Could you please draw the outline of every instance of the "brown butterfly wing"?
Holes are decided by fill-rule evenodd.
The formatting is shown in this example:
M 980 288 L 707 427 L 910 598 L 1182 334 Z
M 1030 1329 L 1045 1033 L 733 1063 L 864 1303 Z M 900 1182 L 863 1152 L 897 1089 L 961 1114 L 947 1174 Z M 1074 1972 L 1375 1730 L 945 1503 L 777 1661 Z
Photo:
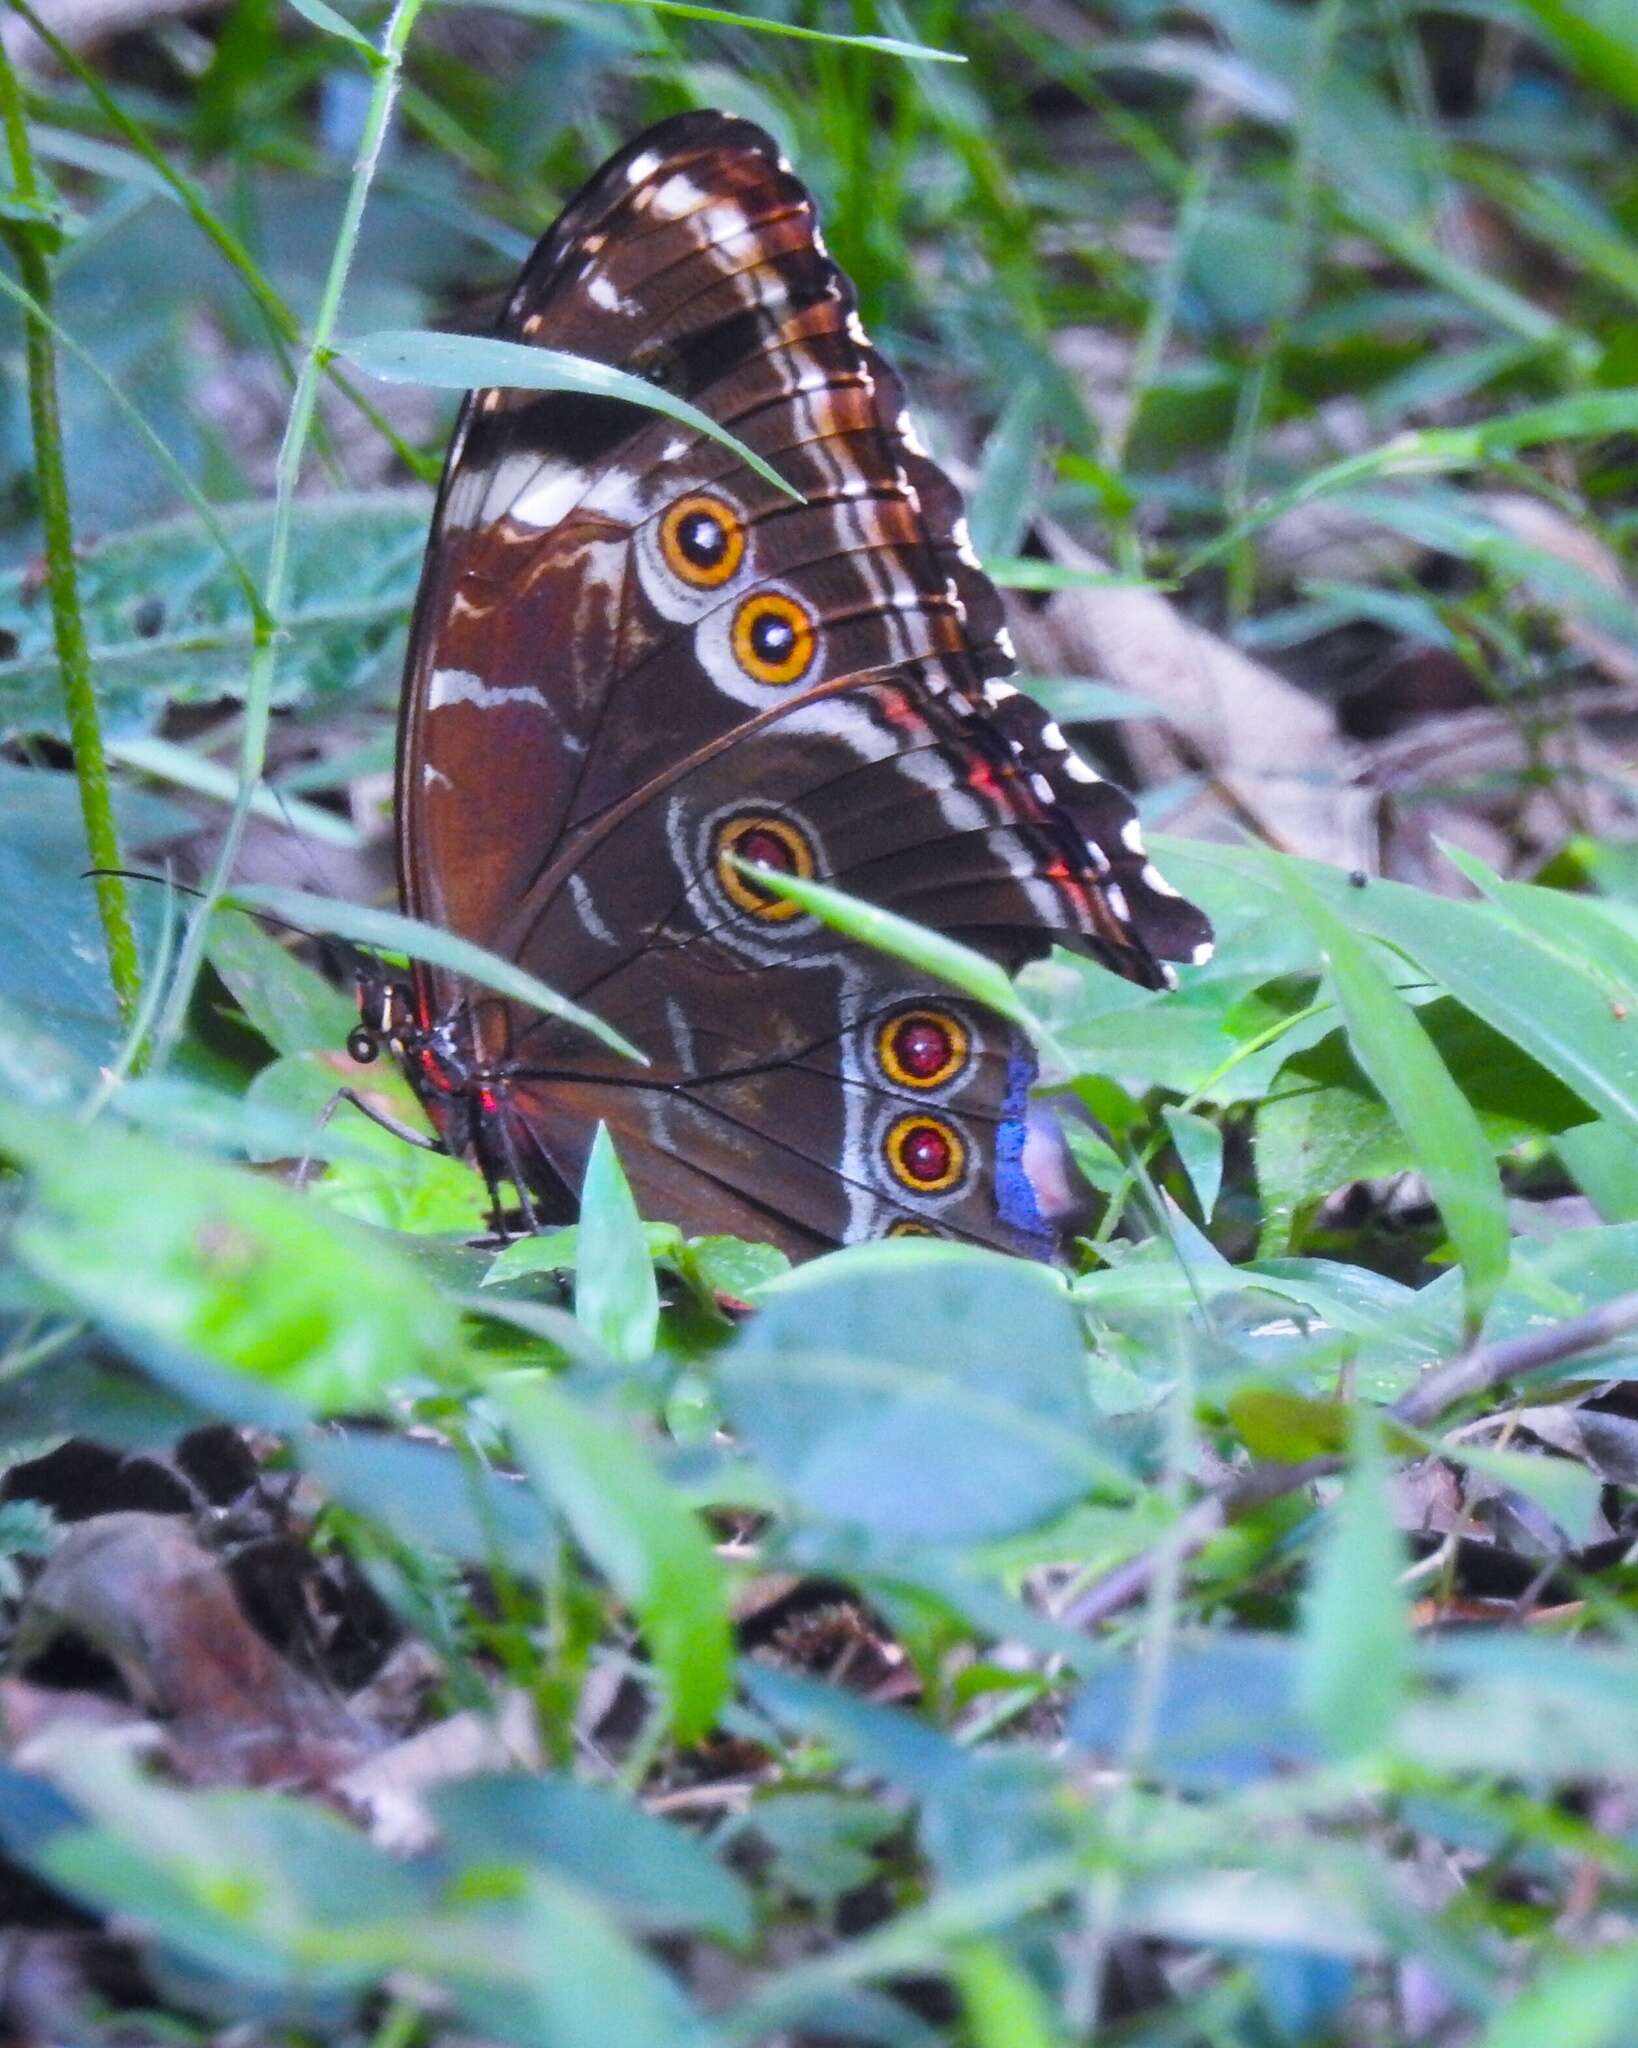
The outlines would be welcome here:
M 848 284 L 824 251 L 809 196 L 760 130 L 717 114 L 665 122 L 610 161 L 569 207 L 524 269 L 502 332 L 653 376 L 733 431 L 804 495 L 799 505 L 710 438 L 617 401 L 489 390 L 468 402 L 451 452 L 413 633 L 398 769 L 401 870 L 406 907 L 507 954 L 619 1023 L 657 1062 L 642 1076 L 536 1018 L 430 974 L 417 987 L 423 1020 L 459 1019 L 463 1074 L 505 1077 L 491 1138 L 537 1187 L 574 1187 L 597 1118 L 609 1121 L 649 1206 L 700 1228 L 782 1218 L 805 1248 L 917 1220 L 981 1240 L 1040 1248 L 1018 1162 L 1028 1057 L 993 1018 L 933 1001 L 963 1062 L 935 1086 L 893 1083 L 877 1040 L 932 996 L 893 964 L 743 891 L 720 854 L 758 820 L 742 851 L 818 876 L 974 942 L 1014 967 L 1057 940 L 1082 946 L 1134 980 L 1158 986 L 1162 959 L 1199 957 L 1209 929 L 1148 865 L 1128 800 L 1071 756 L 1051 722 L 1001 679 L 1010 663 L 998 598 L 968 548 L 957 493 L 916 444 L 898 380 L 862 335 Z

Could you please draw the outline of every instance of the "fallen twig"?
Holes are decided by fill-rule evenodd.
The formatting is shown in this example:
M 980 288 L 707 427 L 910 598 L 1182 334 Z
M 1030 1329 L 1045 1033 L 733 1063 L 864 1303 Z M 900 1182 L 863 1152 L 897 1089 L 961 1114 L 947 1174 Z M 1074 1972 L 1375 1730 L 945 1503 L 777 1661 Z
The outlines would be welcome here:
M 1425 1427 L 1454 1406 L 1504 1382 L 1592 1351 L 1638 1329 L 1638 1292 L 1630 1292 L 1577 1317 L 1521 1336 L 1473 1346 L 1431 1371 L 1387 1411 L 1391 1419 L 1411 1427 Z M 1163 1565 L 1174 1557 L 1192 1558 L 1224 1527 L 1245 1513 L 1341 1470 L 1343 1460 L 1329 1456 L 1290 1465 L 1261 1465 L 1252 1469 L 1198 1500 L 1163 1541 L 1104 1575 L 1069 1604 L 1058 1619 L 1070 1627 L 1092 1628 L 1142 1597 Z

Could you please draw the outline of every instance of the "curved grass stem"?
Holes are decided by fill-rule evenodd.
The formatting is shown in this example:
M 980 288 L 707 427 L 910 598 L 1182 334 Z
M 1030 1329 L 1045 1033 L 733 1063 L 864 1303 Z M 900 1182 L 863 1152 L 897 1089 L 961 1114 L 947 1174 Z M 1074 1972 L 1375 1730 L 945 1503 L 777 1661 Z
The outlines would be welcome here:
M 79 592 L 59 405 L 48 237 L 52 231 L 35 170 L 20 86 L 8 56 L 0 46 L 0 123 L 4 128 L 13 186 L 13 213 L 0 226 L 32 305 L 23 314 L 30 419 L 54 640 L 62 682 L 90 865 L 97 872 L 94 887 L 108 957 L 110 980 L 122 1020 L 128 1026 L 137 1014 L 141 996 L 141 969 L 135 930 L 121 869 L 122 862 Z
M 424 0 L 396 0 L 383 32 L 358 152 L 324 288 L 300 366 L 277 462 L 275 506 L 262 591 L 264 612 L 274 625 L 258 626 L 247 681 L 238 792 L 207 887 L 185 934 L 175 978 L 157 1029 L 157 1046 L 162 1056 L 178 1037 L 203 956 L 211 916 L 230 878 L 263 771 L 279 647 L 285 635 L 281 621 L 289 592 L 295 491 L 315 419 L 319 388 L 331 361 L 333 339 L 369 193 L 378 166 L 398 90 L 404 51 Z

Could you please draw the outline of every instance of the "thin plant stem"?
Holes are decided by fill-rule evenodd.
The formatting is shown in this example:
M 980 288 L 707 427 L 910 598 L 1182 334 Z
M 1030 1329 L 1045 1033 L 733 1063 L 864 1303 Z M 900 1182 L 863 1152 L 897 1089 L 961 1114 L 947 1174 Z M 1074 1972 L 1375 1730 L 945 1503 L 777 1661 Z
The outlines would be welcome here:
M 12 300 L 26 316 L 45 325 L 58 345 L 100 386 L 114 411 L 122 414 L 157 463 L 196 512 L 243 592 L 254 618 L 261 614 L 261 597 L 251 573 L 235 549 L 217 513 L 137 407 L 94 358 L 29 292 L 12 280 L 0 274 L 0 294 Z
M 0 223 L 32 306 L 23 312 L 31 429 L 54 638 L 91 868 L 97 871 L 93 884 L 107 952 L 111 984 L 122 1021 L 129 1026 L 139 1010 L 142 972 L 134 924 L 120 868 L 122 861 L 79 591 L 58 393 L 50 263 L 43 240 L 47 219 L 43 207 L 38 225 L 14 219 Z M 16 197 L 26 207 L 41 202 L 20 85 L 8 55 L 0 45 L 0 109 Z
M 290 579 L 295 493 L 315 416 L 318 392 L 329 363 L 340 310 L 368 198 L 392 116 L 405 48 L 424 0 L 397 0 L 385 27 L 359 149 L 325 285 L 298 375 L 277 463 L 275 500 L 263 594 L 265 612 L 277 625 L 258 625 L 247 680 L 238 791 L 207 887 L 186 932 L 171 993 L 157 1031 L 162 1055 L 176 1042 L 203 956 L 211 916 L 230 879 L 263 770 L 270 722 L 270 708 Z
M 295 378 L 288 351 L 301 335 L 294 312 L 260 270 L 242 241 L 216 215 L 198 183 L 177 170 L 141 124 L 129 115 L 85 61 L 49 27 L 27 0 L 5 1 L 45 44 L 59 65 L 81 84 L 110 125 L 166 185 L 198 229 L 242 280 L 267 326 L 275 354 L 285 375 Z M 436 481 L 438 466 L 408 444 L 385 417 L 337 366 L 329 365 L 328 376 L 374 430 L 385 438 L 400 461 L 426 482 Z

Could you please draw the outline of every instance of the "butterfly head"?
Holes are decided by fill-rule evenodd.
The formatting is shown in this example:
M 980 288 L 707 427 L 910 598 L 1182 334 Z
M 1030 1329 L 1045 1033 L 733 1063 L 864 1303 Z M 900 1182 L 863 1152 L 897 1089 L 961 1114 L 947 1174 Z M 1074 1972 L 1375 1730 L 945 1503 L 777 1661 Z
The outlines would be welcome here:
M 404 1058 L 421 1035 L 412 986 L 376 956 L 359 951 L 352 962 L 360 1022 L 351 1030 L 346 1041 L 348 1054 L 358 1064 L 369 1064 L 387 1049 Z

